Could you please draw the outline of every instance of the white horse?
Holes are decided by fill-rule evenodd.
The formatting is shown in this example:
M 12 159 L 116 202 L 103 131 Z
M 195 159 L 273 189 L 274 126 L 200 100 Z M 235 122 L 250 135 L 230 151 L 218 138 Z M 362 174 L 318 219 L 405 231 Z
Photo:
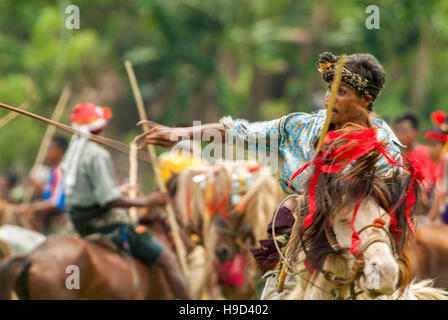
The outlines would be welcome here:
M 329 224 L 325 229 L 325 235 L 334 252 L 327 255 L 321 270 L 309 271 L 304 262 L 306 258 L 305 253 L 302 251 L 292 259 L 288 259 L 290 267 L 287 277 L 286 284 L 290 291 L 282 293 L 268 292 L 267 295 L 275 299 L 321 299 L 325 300 L 338 299 L 344 299 L 427 300 L 448 300 L 448 292 L 433 287 L 433 282 L 429 279 L 418 283 L 414 280 L 407 284 L 402 285 L 403 272 L 407 272 L 402 266 L 395 247 L 395 242 L 389 231 L 390 218 L 386 211 L 371 198 L 367 198 L 361 204 L 354 223 L 354 228 L 359 235 L 361 242 L 358 248 L 362 250 L 362 256 L 355 256 L 350 253 L 350 248 L 352 244 L 352 230 L 350 224 L 354 213 L 353 209 L 334 208 Z

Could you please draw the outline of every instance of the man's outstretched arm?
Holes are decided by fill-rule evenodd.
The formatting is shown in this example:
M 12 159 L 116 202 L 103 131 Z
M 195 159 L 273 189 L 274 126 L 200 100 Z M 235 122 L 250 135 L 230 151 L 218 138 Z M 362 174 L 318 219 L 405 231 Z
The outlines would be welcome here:
M 226 129 L 221 123 L 217 122 L 218 123 L 203 124 L 199 127 L 179 127 L 173 128 L 162 125 L 152 121 L 144 120 L 137 123 L 138 126 L 145 126 L 149 128 L 148 131 L 136 137 L 135 142 L 139 142 L 139 150 L 141 150 L 148 144 L 160 146 L 167 148 L 170 148 L 183 139 L 192 139 L 197 129 L 200 134 L 201 140 L 205 131 L 214 131 L 220 133 L 222 141 L 224 141 Z M 208 138 L 206 141 L 209 142 Z

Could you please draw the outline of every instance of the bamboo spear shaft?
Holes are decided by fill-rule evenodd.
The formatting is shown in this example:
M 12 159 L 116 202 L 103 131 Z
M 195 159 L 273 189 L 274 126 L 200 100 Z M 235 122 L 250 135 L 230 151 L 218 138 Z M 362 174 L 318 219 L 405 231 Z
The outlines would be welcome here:
M 51 120 L 39 115 L 14 107 L 8 105 L 0 102 L 0 108 L 12 111 L 54 126 L 62 130 L 71 134 L 79 135 L 98 143 L 109 147 L 115 150 L 123 153 L 129 156 L 129 146 L 121 142 L 108 138 L 102 136 L 94 135 L 89 135 L 82 132 L 76 130 L 70 126 Z M 146 152 L 138 152 L 137 155 L 138 159 L 148 162 L 152 162 Z
M 39 148 L 35 161 L 31 170 L 31 175 L 44 163 L 47 152 L 56 129 L 54 126 L 48 125 Z M 51 121 L 59 122 L 71 94 L 71 89 L 69 85 L 66 85 L 62 92 L 60 97 L 55 108 L 51 117 Z M 23 203 L 29 203 L 32 197 L 34 192 L 34 188 L 28 187 L 25 192 Z
M 333 110 L 333 107 L 340 84 L 341 80 L 342 73 L 342 69 L 345 61 L 346 55 L 342 55 L 339 60 L 337 65 L 332 87 L 331 95 L 329 101 L 327 105 L 327 112 L 325 122 L 320 136 L 316 154 L 322 150 L 325 137 L 328 131 Z
M 0 119 L 0 128 L 4 127 L 6 125 L 16 117 L 20 114 L 10 111 L 9 113 Z M 30 106 L 30 101 L 28 100 L 20 106 L 19 107 L 20 109 L 25 110 Z
M 186 259 L 186 251 L 180 237 L 178 225 L 175 216 L 174 211 L 169 201 L 166 206 L 167 215 L 172 229 L 175 246 L 182 270 L 188 282 L 189 282 L 189 274 Z M 136 102 L 140 119 L 143 120 L 147 120 L 147 117 L 142 98 L 132 66 L 131 61 L 126 61 L 125 65 Z M 147 147 L 155 175 L 156 181 L 160 190 L 166 194 L 167 190 L 158 165 L 155 149 L 153 145 L 148 145 Z M 150 129 L 146 126 L 143 127 L 144 133 Z
M 319 140 L 316 152 L 316 155 L 322 150 L 323 146 L 324 139 L 328 131 L 332 114 L 333 109 L 333 105 L 340 85 L 342 68 L 344 64 L 346 56 L 342 55 L 337 64 L 336 69 L 335 75 L 333 79 L 333 82 L 330 99 L 327 105 L 327 112 L 326 117 L 322 131 Z M 282 292 L 284 288 L 284 284 L 286 277 L 286 262 L 282 266 L 277 287 L 277 292 Z M 293 230 L 291 235 L 290 240 L 295 238 L 299 219 L 297 217 L 293 226 Z M 285 257 L 288 256 L 290 246 L 287 245 L 285 252 Z

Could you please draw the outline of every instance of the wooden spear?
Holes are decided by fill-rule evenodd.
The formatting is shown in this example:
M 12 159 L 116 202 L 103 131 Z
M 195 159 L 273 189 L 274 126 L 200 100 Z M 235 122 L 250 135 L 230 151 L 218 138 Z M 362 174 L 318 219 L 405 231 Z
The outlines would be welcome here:
M 188 283 L 189 281 L 189 274 L 186 259 L 186 251 L 180 237 L 178 225 L 175 216 L 174 211 L 169 201 L 166 206 L 166 210 L 170 224 L 172 229 L 176 252 L 180 262 L 181 268 Z M 131 61 L 126 61 L 125 65 L 136 102 L 140 119 L 143 120 L 147 120 L 147 117 L 142 98 L 132 66 Z M 152 144 L 147 146 L 154 172 L 157 184 L 161 192 L 168 193 L 160 171 L 154 146 Z M 149 130 L 148 126 L 143 126 L 143 131 L 145 132 Z
M 6 125 L 16 117 L 20 114 L 10 111 L 9 113 L 0 119 L 0 128 L 4 127 Z M 30 105 L 30 100 L 28 100 L 20 106 L 19 105 L 19 109 L 26 110 Z
M 40 146 L 38 152 L 36 159 L 31 170 L 32 175 L 44 162 L 47 152 L 56 129 L 56 127 L 48 125 L 46 130 Z M 69 85 L 66 85 L 62 92 L 60 97 L 55 108 L 51 117 L 51 121 L 59 122 L 71 94 L 71 89 Z M 32 197 L 34 192 L 34 188 L 29 187 L 25 190 L 25 194 L 23 199 L 23 203 L 29 203 Z
M 342 68 L 344 64 L 346 56 L 342 55 L 337 64 L 336 69 L 335 75 L 333 79 L 333 83 L 332 88 L 330 99 L 327 105 L 327 112 L 326 117 L 322 131 L 319 140 L 316 152 L 316 155 L 322 150 L 323 146 L 324 139 L 328 131 L 332 114 L 334 101 L 335 101 L 336 95 L 340 85 Z M 286 277 L 286 263 L 283 263 L 280 274 L 279 279 L 277 286 L 277 292 L 282 292 L 284 288 L 284 284 Z M 295 238 L 299 219 L 297 217 L 293 226 L 293 230 L 291 235 L 290 240 Z M 287 245 L 285 252 L 285 257 L 287 257 L 289 252 L 290 246 Z
M 54 126 L 62 130 L 71 134 L 79 135 L 98 143 L 109 147 L 115 150 L 123 153 L 129 156 L 129 146 L 121 142 L 108 138 L 102 136 L 94 135 L 89 135 L 82 132 L 76 130 L 70 126 L 54 121 L 33 113 L 14 107 L 8 105 L 0 102 L 0 108 L 6 109 L 26 116 Z M 139 151 L 137 154 L 138 159 L 148 162 L 151 162 L 147 153 Z

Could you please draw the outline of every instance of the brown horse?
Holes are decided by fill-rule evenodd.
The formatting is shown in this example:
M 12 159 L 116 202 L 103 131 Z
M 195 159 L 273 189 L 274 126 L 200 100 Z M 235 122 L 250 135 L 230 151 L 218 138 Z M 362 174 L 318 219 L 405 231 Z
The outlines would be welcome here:
M 7 243 L 4 243 L 6 242 L 0 240 L 0 261 L 10 256 L 11 255 L 11 251 Z
M 31 226 L 30 222 L 18 215 L 16 213 L 14 209 L 14 205 L 0 199 L 0 225 L 7 224 L 15 225 L 29 229 L 32 229 Z
M 131 258 L 134 270 L 123 252 L 118 253 L 106 247 L 78 237 L 62 235 L 50 235 L 46 242 L 27 255 L 9 258 L 0 264 L 0 299 L 10 299 L 13 289 L 20 299 L 134 299 L 138 297 L 145 299 L 171 299 L 175 298 L 161 268 L 157 266 L 147 266 L 137 259 Z M 171 250 L 171 246 L 168 238 L 160 223 L 154 223 L 150 228 L 153 235 L 165 245 L 165 250 Z M 70 266 L 78 266 L 79 274 L 79 288 L 67 289 L 67 282 L 72 273 Z M 137 270 L 141 290 L 139 290 L 132 271 Z
M 249 187 L 247 193 L 243 196 L 238 204 L 228 217 L 219 221 L 218 236 L 215 253 L 218 259 L 218 273 L 221 283 L 221 287 L 224 295 L 229 299 L 235 300 L 244 299 L 244 300 L 257 298 L 258 289 L 258 285 L 261 280 L 262 274 L 258 264 L 252 255 L 250 249 L 255 247 L 259 240 L 267 237 L 266 227 L 271 216 L 274 211 L 275 205 L 281 198 L 281 194 L 276 180 L 270 176 L 261 176 Z
M 256 296 L 257 290 L 257 279 L 261 278 L 261 273 L 259 272 L 257 264 L 251 254 L 249 249 L 253 247 L 255 242 L 252 230 L 242 223 L 242 214 L 232 214 L 226 219 L 220 219 L 218 226 L 218 235 L 215 252 L 217 258 L 216 265 L 216 269 L 223 296 L 231 300 L 245 300 L 252 299 Z
M 435 286 L 443 288 L 448 288 L 448 226 L 444 225 L 438 225 L 420 224 L 416 230 L 416 238 L 410 245 L 414 275 L 421 279 L 425 279 L 430 278 L 435 280 Z
M 167 185 L 171 195 L 175 200 L 175 206 L 181 224 L 200 238 L 199 243 L 203 244 L 205 248 L 202 259 L 203 263 L 202 269 L 197 269 L 194 285 L 197 296 L 202 296 L 205 287 L 217 276 L 221 279 L 221 290 L 228 299 L 250 299 L 256 296 L 256 281 L 258 274 L 257 266 L 248 249 L 258 241 L 266 236 L 266 227 L 275 207 L 275 203 L 281 199 L 282 195 L 276 179 L 272 177 L 267 167 L 255 162 L 245 161 L 225 161 L 207 166 L 193 166 L 185 169 L 171 180 Z M 218 215 L 224 217 L 225 225 L 219 226 Z M 236 181 L 239 187 L 233 190 Z M 211 216 L 207 224 L 206 216 Z M 241 269 L 238 275 L 235 269 Z

